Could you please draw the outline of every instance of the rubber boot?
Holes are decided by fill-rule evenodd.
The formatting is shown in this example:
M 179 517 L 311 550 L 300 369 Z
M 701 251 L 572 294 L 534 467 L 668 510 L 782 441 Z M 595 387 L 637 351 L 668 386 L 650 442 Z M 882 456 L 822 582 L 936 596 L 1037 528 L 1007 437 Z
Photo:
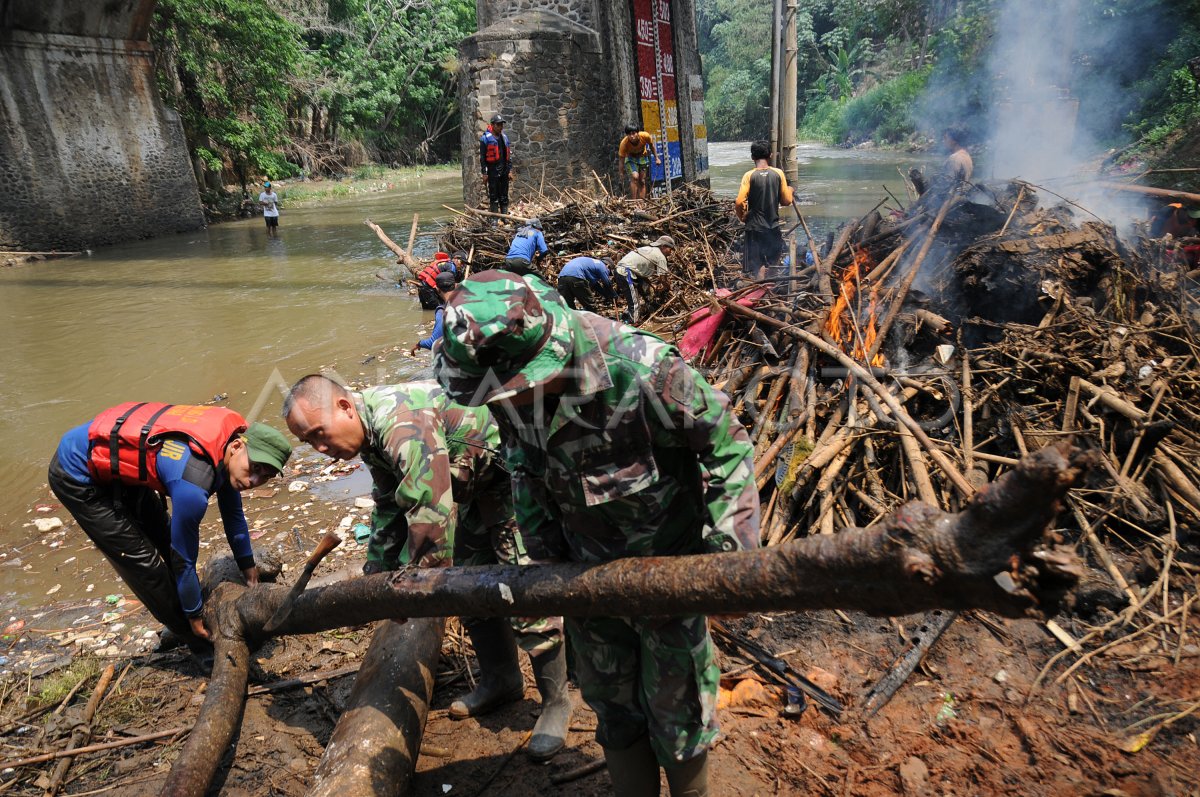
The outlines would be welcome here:
M 481 618 L 463 621 L 472 643 L 480 668 L 479 680 L 474 690 L 451 704 L 448 714 L 452 719 L 462 719 L 487 713 L 522 698 L 524 693 L 524 681 L 518 662 L 515 638 L 511 628 L 505 618 Z
M 664 767 L 671 797 L 708 797 L 708 775 L 707 752 L 705 751 L 683 763 Z
M 565 644 L 559 644 L 554 650 L 531 656 L 531 663 L 536 683 L 541 696 L 541 711 L 526 749 L 528 756 L 535 761 L 547 761 L 563 748 L 574 706 L 573 700 L 569 692 Z
M 607 767 L 613 786 L 613 793 L 619 797 L 658 797 L 660 780 L 659 765 L 651 747 L 648 736 L 643 736 L 629 748 L 621 750 L 603 748 Z

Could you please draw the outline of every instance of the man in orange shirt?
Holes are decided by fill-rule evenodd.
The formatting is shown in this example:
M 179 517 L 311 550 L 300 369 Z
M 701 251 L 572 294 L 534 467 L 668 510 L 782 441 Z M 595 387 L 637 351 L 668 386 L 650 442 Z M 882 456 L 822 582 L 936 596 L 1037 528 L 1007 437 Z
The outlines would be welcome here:
M 793 193 L 782 170 L 770 166 L 770 147 L 766 141 L 757 141 L 751 145 L 751 156 L 756 166 L 744 174 L 735 204 L 735 212 L 745 225 L 743 249 L 743 272 L 753 278 L 764 279 L 769 269 L 777 267 L 783 248 L 783 237 L 778 225 L 778 209 L 780 205 L 792 205 Z
M 648 195 L 648 190 L 650 163 L 650 154 L 654 155 L 655 164 L 661 164 L 661 160 L 654 146 L 654 139 L 649 133 L 639 130 L 635 125 L 626 125 L 625 135 L 620 141 L 618 154 L 630 181 L 630 196 L 635 199 L 645 199 Z

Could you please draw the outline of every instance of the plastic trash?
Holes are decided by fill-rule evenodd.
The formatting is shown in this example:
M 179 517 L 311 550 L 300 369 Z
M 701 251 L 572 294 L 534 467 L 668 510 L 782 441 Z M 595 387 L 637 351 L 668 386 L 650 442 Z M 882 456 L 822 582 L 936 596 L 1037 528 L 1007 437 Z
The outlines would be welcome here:
M 358 523 L 353 526 L 352 531 L 356 542 L 360 543 L 364 543 L 371 537 L 371 529 L 369 525 L 362 523 Z

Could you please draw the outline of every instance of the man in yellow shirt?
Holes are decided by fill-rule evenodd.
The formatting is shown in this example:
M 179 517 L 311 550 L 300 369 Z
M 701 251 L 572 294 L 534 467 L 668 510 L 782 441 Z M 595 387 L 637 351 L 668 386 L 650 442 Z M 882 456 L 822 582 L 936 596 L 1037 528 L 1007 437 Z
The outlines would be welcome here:
M 626 125 L 625 135 L 620 141 L 618 155 L 629 178 L 631 199 L 643 199 L 648 197 L 649 172 L 650 168 L 650 155 L 653 154 L 655 163 L 661 164 L 661 160 L 655 148 L 653 138 L 649 133 L 639 130 L 635 125 Z
M 769 269 L 777 267 L 783 248 L 783 237 L 778 225 L 778 209 L 780 205 L 792 205 L 793 193 L 782 170 L 769 166 L 770 148 L 766 141 L 757 141 L 751 145 L 751 156 L 756 166 L 744 174 L 735 204 L 735 212 L 745 225 L 743 249 L 743 272 L 752 278 L 764 279 Z

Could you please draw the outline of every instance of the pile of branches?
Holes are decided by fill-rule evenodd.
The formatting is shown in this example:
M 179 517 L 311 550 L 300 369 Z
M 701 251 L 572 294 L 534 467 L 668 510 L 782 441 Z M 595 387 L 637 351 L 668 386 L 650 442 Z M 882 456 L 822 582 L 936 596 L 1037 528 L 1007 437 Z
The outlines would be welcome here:
M 1179 659 L 1187 647 L 1187 616 L 1195 611 L 1200 557 L 1194 534 L 1200 519 L 1200 417 L 1195 406 L 1200 378 L 1199 309 L 1188 270 L 1155 242 L 1124 243 L 1110 227 L 1069 203 L 1041 208 L 1035 185 L 1017 183 L 883 216 L 876 212 L 844 226 L 829 247 L 813 247 L 813 266 L 706 301 L 684 322 L 657 332 L 679 336 L 714 312 L 725 319 L 696 360 L 729 395 L 757 447 L 755 470 L 763 502 L 763 544 L 772 545 L 841 528 L 869 527 L 912 498 L 953 511 L 985 485 L 1009 471 L 1028 453 L 1067 440 L 1094 452 L 1100 465 L 1083 488 L 1071 492 L 1060 532 L 1087 563 L 1070 631 L 1052 620 L 1047 624 L 1065 648 L 1042 673 L 1072 657 L 1059 682 L 1100 651 L 1117 650 L 1139 669 Z M 1146 644 L 1120 646 L 1130 637 Z
M 680 313 L 700 302 L 715 287 L 732 281 L 739 271 L 733 251 L 742 230 L 732 211 L 732 203 L 699 186 L 688 185 L 661 196 L 635 201 L 604 194 L 597 196 L 572 188 L 553 195 L 538 194 L 525 198 L 509 217 L 469 208 L 464 211 L 445 206 L 457 215 L 439 232 L 442 250 L 449 252 L 460 250 L 471 254 L 472 269 L 501 267 L 516 229 L 533 217 L 540 219 L 552 258 L 543 270 L 552 284 L 559 269 L 571 258 L 581 255 L 610 259 L 615 263 L 634 248 L 649 244 L 663 234 L 672 236 L 678 245 L 670 260 L 671 273 L 653 286 L 653 294 L 646 297 L 646 315 Z M 616 308 L 606 308 L 606 314 L 616 318 Z

